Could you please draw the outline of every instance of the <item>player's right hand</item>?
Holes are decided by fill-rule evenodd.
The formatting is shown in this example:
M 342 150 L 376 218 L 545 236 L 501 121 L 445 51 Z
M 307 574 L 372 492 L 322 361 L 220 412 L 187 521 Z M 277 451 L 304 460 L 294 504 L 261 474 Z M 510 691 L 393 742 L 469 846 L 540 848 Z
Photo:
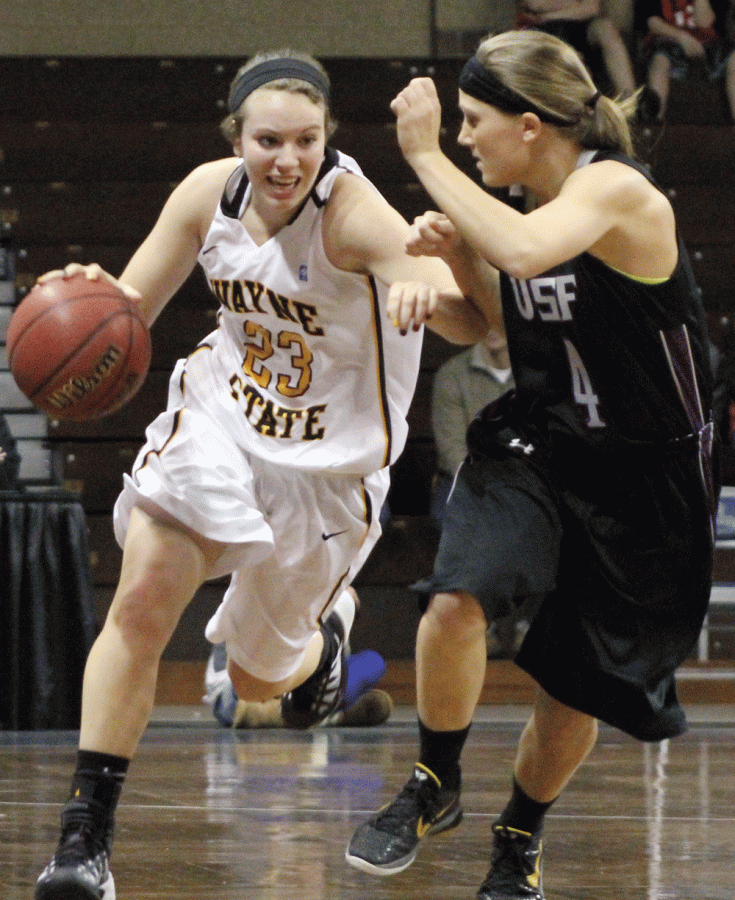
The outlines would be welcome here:
M 400 92 L 390 104 L 397 121 L 397 135 L 400 148 L 407 161 L 411 164 L 413 159 L 423 153 L 440 151 L 441 108 L 434 82 L 430 77 L 413 78 L 408 85 Z
M 70 263 L 64 269 L 52 270 L 38 277 L 37 284 L 44 284 L 52 280 L 60 278 L 69 278 L 79 274 L 84 274 L 89 281 L 106 280 L 118 287 L 133 302 L 139 302 L 142 298 L 138 291 L 115 278 L 95 263 L 85 265 L 78 263 Z

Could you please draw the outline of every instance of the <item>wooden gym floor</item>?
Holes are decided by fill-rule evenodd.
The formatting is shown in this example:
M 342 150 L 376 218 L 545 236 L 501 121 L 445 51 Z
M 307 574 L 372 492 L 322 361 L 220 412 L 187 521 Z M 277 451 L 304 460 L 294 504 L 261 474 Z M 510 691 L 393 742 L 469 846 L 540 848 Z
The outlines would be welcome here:
M 113 869 L 119 900 L 418 900 L 472 900 L 488 866 L 488 829 L 505 802 L 514 750 L 527 707 L 481 707 L 464 753 L 464 821 L 454 832 L 428 839 L 413 867 L 392 878 L 373 878 L 348 867 L 343 858 L 345 843 L 360 820 L 392 796 L 407 778 L 415 758 L 415 714 L 411 707 L 397 707 L 387 724 L 376 728 L 329 728 L 307 734 L 267 729 L 234 732 L 218 728 L 200 708 L 159 708 L 134 760 L 119 810 Z M 547 900 L 727 900 L 735 896 L 735 784 L 732 749 L 735 733 L 733 707 L 691 709 L 690 731 L 680 739 L 646 746 L 604 727 L 597 748 L 550 814 L 546 828 L 545 889 Z M 0 882 L 5 900 L 31 900 L 34 880 L 55 845 L 61 801 L 66 797 L 77 737 L 73 732 L 0 732 Z

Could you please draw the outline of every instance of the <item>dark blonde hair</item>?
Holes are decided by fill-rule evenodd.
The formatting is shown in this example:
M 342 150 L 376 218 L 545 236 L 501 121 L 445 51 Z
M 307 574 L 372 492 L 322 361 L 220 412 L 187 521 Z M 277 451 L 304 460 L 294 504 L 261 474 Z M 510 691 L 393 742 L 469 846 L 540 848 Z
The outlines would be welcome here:
M 613 99 L 599 93 L 590 74 L 576 50 L 563 41 L 549 34 L 530 29 L 504 32 L 484 39 L 475 54 L 476 59 L 501 82 L 521 98 L 527 99 L 532 107 L 551 117 L 569 124 L 555 124 L 559 131 L 585 149 L 601 149 L 614 150 L 632 156 L 634 152 L 629 121 L 635 113 L 636 96 L 623 101 Z
M 254 67 L 271 60 L 297 60 L 310 66 L 317 71 L 328 87 L 330 83 L 329 76 L 324 68 L 318 61 L 308 54 L 288 48 L 283 48 L 278 50 L 259 52 L 240 67 L 230 86 L 230 100 L 236 86 L 244 74 Z M 288 77 L 270 81 L 263 86 L 270 90 L 278 90 L 303 94 L 316 105 L 325 107 L 325 129 L 327 140 L 333 135 L 338 125 L 332 116 L 327 97 L 318 87 L 300 79 Z M 245 108 L 246 98 L 235 111 L 228 114 L 220 125 L 221 134 L 233 145 L 240 136 L 245 118 Z

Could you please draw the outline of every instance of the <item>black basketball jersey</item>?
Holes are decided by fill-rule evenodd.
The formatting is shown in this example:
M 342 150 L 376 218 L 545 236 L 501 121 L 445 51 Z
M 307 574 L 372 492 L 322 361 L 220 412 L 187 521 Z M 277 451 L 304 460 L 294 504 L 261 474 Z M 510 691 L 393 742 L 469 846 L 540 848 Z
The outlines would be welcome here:
M 679 262 L 670 278 L 660 283 L 636 279 L 614 270 L 587 252 L 530 280 L 517 280 L 501 272 L 502 303 L 519 406 L 555 449 L 596 448 L 603 451 L 671 441 L 701 432 L 710 417 L 712 382 L 702 305 L 684 246 L 679 239 Z M 635 168 L 653 183 L 645 169 L 630 158 L 603 150 L 592 154 L 588 164 L 611 158 Z
M 489 550 L 464 564 L 470 576 L 448 578 L 452 534 L 442 538 L 432 590 L 476 590 L 490 619 L 504 589 L 525 597 L 539 565 L 554 565 L 554 586 L 543 598 L 515 661 L 554 698 L 645 740 L 659 740 L 682 732 L 685 720 L 676 696 L 674 672 L 697 641 L 711 588 L 716 487 L 712 465 L 711 376 L 702 306 L 684 248 L 679 240 L 679 259 L 671 277 L 660 283 L 631 278 L 585 253 L 536 277 L 522 281 L 501 274 L 502 300 L 516 391 L 482 411 L 468 429 L 469 460 L 460 470 L 466 509 L 449 502 L 447 515 L 457 520 L 466 544 L 473 528 L 487 529 Z M 547 513 L 531 543 L 511 517 L 502 520 L 493 514 L 519 488 Z M 629 158 L 599 151 L 582 158 L 588 165 L 609 157 L 647 173 Z M 468 578 L 479 569 L 486 580 L 481 593 Z M 482 517 L 477 516 L 474 495 L 483 498 Z M 461 546 L 457 556 L 463 564 L 467 551 Z

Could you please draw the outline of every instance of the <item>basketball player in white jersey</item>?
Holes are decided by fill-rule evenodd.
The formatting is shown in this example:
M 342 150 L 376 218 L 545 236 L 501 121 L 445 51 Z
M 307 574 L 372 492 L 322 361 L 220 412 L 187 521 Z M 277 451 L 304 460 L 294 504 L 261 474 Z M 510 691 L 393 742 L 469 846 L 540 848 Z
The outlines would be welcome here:
M 206 630 L 209 640 L 227 645 L 231 680 L 240 699 L 261 701 L 284 694 L 283 717 L 296 726 L 316 725 L 339 704 L 342 650 L 355 608 L 347 587 L 379 536 L 378 516 L 388 488 L 388 468 L 405 446 L 407 412 L 418 373 L 422 322 L 430 315 L 432 327 L 451 340 L 471 344 L 498 323 L 498 313 L 469 253 L 449 262 L 406 255 L 407 224 L 363 176 L 353 159 L 330 149 L 329 81 L 322 67 L 309 57 L 285 51 L 252 58 L 233 82 L 225 129 L 236 155 L 197 167 L 172 193 L 152 231 L 119 278 L 150 326 L 199 262 L 220 305 L 217 328 L 173 371 L 167 410 L 154 421 L 114 510 L 115 531 L 124 551 L 120 580 L 105 625 L 86 662 L 78 761 L 56 855 L 37 880 L 36 900 L 114 900 L 114 885 L 109 866 L 115 808 L 126 771 L 152 710 L 159 659 L 185 608 L 202 582 L 231 572 L 231 585 Z M 44 278 L 64 277 L 80 270 L 73 264 Z M 89 278 L 111 278 L 95 265 L 85 269 Z

